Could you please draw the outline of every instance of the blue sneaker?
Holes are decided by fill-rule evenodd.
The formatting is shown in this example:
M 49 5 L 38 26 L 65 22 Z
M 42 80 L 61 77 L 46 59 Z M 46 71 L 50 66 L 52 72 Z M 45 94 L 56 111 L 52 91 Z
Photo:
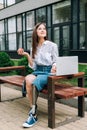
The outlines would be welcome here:
M 31 127 L 36 124 L 37 121 L 37 117 L 36 117 L 31 114 L 30 114 L 27 120 L 23 125 L 24 128 L 28 128 Z

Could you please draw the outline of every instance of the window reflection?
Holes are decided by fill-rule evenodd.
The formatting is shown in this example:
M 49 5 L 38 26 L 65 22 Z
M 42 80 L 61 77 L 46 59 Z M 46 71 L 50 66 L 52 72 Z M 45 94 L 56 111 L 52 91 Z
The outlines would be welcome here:
M 0 21 L 0 50 L 5 50 L 5 41 L 4 28 L 4 20 L 2 21 Z
M 16 21 L 15 17 L 11 17 L 13 18 L 8 19 L 8 33 L 16 32 Z
M 30 50 L 32 45 L 32 31 L 27 31 L 27 50 Z
M 34 12 L 32 11 L 33 12 L 28 12 L 26 15 L 26 30 L 29 30 L 33 29 L 34 25 Z
M 53 16 L 52 14 L 53 18 L 53 24 L 59 23 L 66 22 L 70 21 L 70 15 L 71 11 L 70 13 L 71 9 L 70 4 L 70 0 L 66 0 L 66 1 L 53 5 Z
M 87 20 L 87 0 L 81 0 L 80 3 L 80 22 L 81 20 L 80 25 L 80 44 L 79 48 L 82 49 L 87 49 L 87 22 L 84 21 Z
M 16 34 L 9 34 L 8 37 L 9 43 L 8 47 L 9 45 L 9 50 L 16 50 Z
M 8 21 L 8 40 L 9 44 L 8 42 L 9 46 L 8 44 L 9 47 L 9 50 L 16 50 L 16 21 L 15 17 L 11 17 L 13 18 L 9 18 Z
M 87 27 L 86 27 L 87 23 L 83 23 L 85 22 L 81 23 L 80 24 L 80 49 L 87 49 L 87 38 L 86 34 L 87 36 L 87 30 L 86 32 L 87 28 L 85 31 L 85 27 L 86 29 Z
M 15 0 L 7 0 L 7 6 L 14 4 L 15 4 Z
M 34 11 L 30 11 L 32 12 L 27 12 L 26 17 L 26 36 L 27 40 L 26 38 L 26 44 L 27 50 L 31 50 L 30 49 L 32 45 L 32 37 L 31 39 L 32 35 L 32 31 L 35 23 L 34 22 Z
M 82 20 L 80 21 L 87 20 L 87 0 L 81 0 L 80 3 L 80 20 Z
M 2 0 L 0 0 L 0 9 L 3 9 L 4 7 L 4 1 Z
M 4 20 L 2 21 L 0 21 L 0 34 L 4 34 Z
M 18 48 L 22 47 L 22 17 L 23 16 L 19 15 L 17 17 L 17 46 Z
M 44 7 L 45 8 L 41 8 L 37 10 L 36 11 L 36 23 L 41 22 L 46 22 L 46 8 Z

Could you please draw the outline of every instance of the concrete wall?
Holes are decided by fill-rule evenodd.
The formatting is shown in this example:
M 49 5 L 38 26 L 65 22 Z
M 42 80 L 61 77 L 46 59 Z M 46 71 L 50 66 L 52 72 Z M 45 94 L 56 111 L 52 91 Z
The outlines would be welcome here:
M 19 3 L 6 8 L 0 11 L 0 20 L 6 18 L 19 14 L 30 10 L 36 9 L 36 8 L 44 6 L 50 4 L 60 1 L 61 0 L 26 0 L 24 1 Z

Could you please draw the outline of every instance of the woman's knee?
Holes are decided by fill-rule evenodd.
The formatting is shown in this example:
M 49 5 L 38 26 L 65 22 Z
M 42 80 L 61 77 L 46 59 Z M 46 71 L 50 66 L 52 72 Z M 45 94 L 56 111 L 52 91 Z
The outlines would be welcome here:
M 28 75 L 25 77 L 26 83 L 27 84 L 32 84 L 33 80 L 37 77 L 33 75 Z

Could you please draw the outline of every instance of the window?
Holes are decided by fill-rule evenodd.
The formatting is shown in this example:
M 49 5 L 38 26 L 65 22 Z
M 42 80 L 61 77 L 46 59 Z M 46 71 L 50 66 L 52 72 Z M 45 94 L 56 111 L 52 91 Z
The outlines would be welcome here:
M 16 32 L 16 21 L 15 17 L 11 17 L 13 18 L 9 18 L 8 21 L 8 33 L 11 33 Z
M 66 22 L 70 21 L 71 18 L 70 13 L 71 13 L 70 0 L 66 0 L 66 1 L 56 4 L 53 5 L 52 9 L 53 13 L 52 11 L 53 15 L 52 14 L 53 17 L 53 24 L 62 23 L 62 22 Z
M 15 0 L 7 0 L 7 6 L 9 6 L 13 4 L 15 4 Z
M 80 3 L 80 21 L 82 21 L 87 20 L 87 0 L 81 0 Z
M 4 20 L 2 21 L 0 21 L 0 34 L 4 34 Z
M 36 11 L 36 23 L 41 22 L 46 22 L 46 7 L 42 8 L 41 8 L 37 10 Z
M 16 48 L 16 34 L 15 33 L 13 34 L 8 34 L 8 38 L 9 44 L 8 46 L 9 50 L 16 50 L 17 46 Z
M 31 12 L 27 12 L 26 15 L 26 40 L 27 38 L 26 43 L 27 50 L 31 50 L 30 49 L 32 45 L 32 31 L 35 23 L 34 22 L 34 11 L 29 11 Z
M 79 48 L 82 49 L 87 49 L 87 0 L 80 0 L 80 43 Z
M 87 49 L 87 30 L 86 32 L 87 28 L 87 22 L 81 22 L 80 25 L 80 49 Z
M 11 50 L 16 50 L 17 46 L 16 48 L 16 21 L 15 17 L 11 17 L 13 18 L 9 18 L 8 21 L 8 43 L 9 41 L 8 45 L 8 49 Z
M 52 17 L 51 14 L 51 6 L 48 6 L 47 9 L 47 26 L 50 27 L 51 25 L 51 20 L 52 22 L 51 17 Z
M 17 46 L 18 48 L 22 47 L 22 17 L 23 16 L 19 15 L 17 17 Z
M 32 31 L 27 31 L 27 50 L 30 50 L 32 45 Z
M 0 0 L 0 9 L 3 9 L 4 7 L 4 1 L 2 0 Z
M 0 50 L 5 50 L 5 41 L 4 28 L 4 20 L 2 21 L 0 21 Z
M 33 11 L 31 12 L 27 12 L 26 15 L 26 30 L 32 30 L 34 26 L 34 12 Z

